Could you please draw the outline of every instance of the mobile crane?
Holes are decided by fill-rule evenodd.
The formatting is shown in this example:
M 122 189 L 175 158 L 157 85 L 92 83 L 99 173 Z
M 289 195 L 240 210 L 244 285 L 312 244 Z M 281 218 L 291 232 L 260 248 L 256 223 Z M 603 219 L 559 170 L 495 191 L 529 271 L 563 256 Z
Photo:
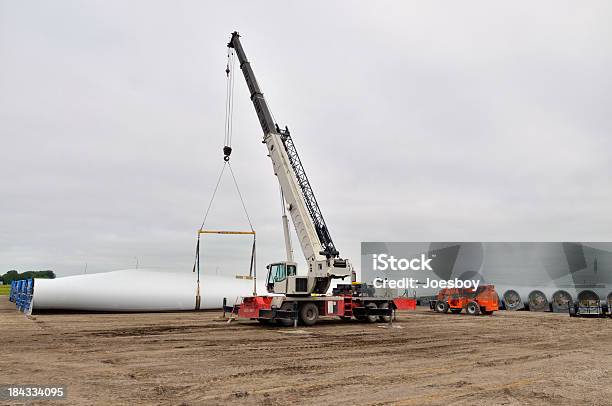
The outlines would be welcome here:
M 355 274 L 349 260 L 341 258 L 334 244 L 294 144 L 288 127 L 281 128 L 274 120 L 242 46 L 238 32 L 233 32 L 227 46 L 235 51 L 263 132 L 263 142 L 266 146 L 281 189 L 283 203 L 290 215 L 308 268 L 306 276 L 299 275 L 293 258 L 286 215 L 283 213 L 283 222 L 287 260 L 273 263 L 267 266 L 266 288 L 273 296 L 246 296 L 238 306 L 238 316 L 258 320 L 265 323 L 275 321 L 288 326 L 298 319 L 305 325 L 315 324 L 320 316 L 338 316 L 344 319 L 356 318 L 360 320 L 390 322 L 394 305 L 392 299 L 369 296 L 370 291 L 354 281 Z M 344 279 L 349 277 L 353 283 L 341 285 L 334 290 L 335 296 L 325 296 L 333 279 Z

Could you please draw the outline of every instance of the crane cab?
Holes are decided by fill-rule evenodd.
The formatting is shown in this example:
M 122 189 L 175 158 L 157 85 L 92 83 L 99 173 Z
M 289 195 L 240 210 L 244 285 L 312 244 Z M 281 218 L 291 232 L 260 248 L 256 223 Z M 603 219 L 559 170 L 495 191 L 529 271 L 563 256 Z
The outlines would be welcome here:
M 297 263 L 288 261 L 271 264 L 267 266 L 268 272 L 266 282 L 266 288 L 269 293 L 275 293 L 293 295 L 306 295 L 310 293 L 308 285 L 308 277 L 304 276 L 297 276 Z

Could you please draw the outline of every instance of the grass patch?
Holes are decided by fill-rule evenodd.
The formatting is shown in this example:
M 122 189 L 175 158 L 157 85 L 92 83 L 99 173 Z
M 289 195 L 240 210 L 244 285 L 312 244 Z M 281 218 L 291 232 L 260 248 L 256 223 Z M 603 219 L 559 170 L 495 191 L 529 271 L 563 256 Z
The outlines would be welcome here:
M 0 295 L 9 295 L 10 287 L 10 285 L 0 285 Z

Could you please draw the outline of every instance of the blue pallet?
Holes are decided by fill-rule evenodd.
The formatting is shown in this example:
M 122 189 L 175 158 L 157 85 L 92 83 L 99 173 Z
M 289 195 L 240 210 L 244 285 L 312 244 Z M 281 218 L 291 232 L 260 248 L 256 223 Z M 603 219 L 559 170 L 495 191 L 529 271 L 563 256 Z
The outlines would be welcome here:
M 29 312 L 31 304 L 33 293 L 34 279 L 28 279 L 26 280 L 21 280 L 15 281 L 15 288 L 11 290 L 14 301 L 17 309 L 25 313 Z
M 20 309 L 20 306 L 22 294 L 22 290 L 23 282 L 22 280 L 18 280 L 17 282 L 16 280 L 16 287 L 15 302 L 17 309 Z
M 11 302 L 15 302 L 16 286 L 16 281 L 11 281 L 11 285 L 9 293 L 9 299 Z
M 18 310 L 22 310 L 20 309 L 22 301 L 22 296 L 23 280 L 19 280 L 17 282 L 17 286 L 16 301 L 15 303 Z

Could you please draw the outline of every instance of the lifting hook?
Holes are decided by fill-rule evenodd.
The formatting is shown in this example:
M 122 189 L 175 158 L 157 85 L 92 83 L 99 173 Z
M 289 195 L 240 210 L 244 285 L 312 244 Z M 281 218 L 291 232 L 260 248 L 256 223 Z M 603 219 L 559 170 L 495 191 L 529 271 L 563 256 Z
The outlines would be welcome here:
M 223 148 L 224 158 L 223 158 L 225 162 L 229 161 L 232 150 L 233 149 L 229 146 L 224 146 Z

